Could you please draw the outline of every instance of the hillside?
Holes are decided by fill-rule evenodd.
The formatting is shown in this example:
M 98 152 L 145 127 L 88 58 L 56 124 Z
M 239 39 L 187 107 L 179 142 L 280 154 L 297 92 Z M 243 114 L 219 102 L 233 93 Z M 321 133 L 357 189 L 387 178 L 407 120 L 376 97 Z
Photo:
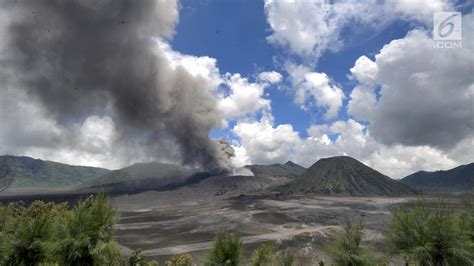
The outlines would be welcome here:
M 290 161 L 284 164 L 260 165 L 248 165 L 244 167 L 252 171 L 254 175 L 262 176 L 285 177 L 296 177 L 303 173 L 307 169 L 297 164 Z
M 358 161 L 350 157 L 344 156 L 325 158 L 318 161 L 310 167 L 299 177 L 287 184 L 276 189 L 284 193 L 295 193 L 324 195 L 359 196 L 392 196 L 413 195 L 417 192 L 412 188 L 388 177 Z
M 191 169 L 179 165 L 156 162 L 149 163 L 138 163 L 119 170 L 112 171 L 103 176 L 90 180 L 77 188 L 80 190 L 99 190 L 103 188 L 107 189 L 110 192 L 122 192 L 127 193 L 151 190 L 170 189 L 174 187 L 198 182 L 210 176 L 210 173 L 197 173 Z
M 13 178 L 13 182 L 11 188 L 70 188 L 107 173 L 109 170 L 101 168 L 69 165 L 50 161 L 45 161 L 23 156 L 14 156 L 7 155 L 3 156 L 0 156 L 0 163 L 8 176 Z
M 460 192 L 472 190 L 474 189 L 474 163 L 462 165 L 452 169 L 443 171 L 436 171 L 432 172 L 424 171 L 420 171 L 405 177 L 400 181 L 403 183 L 418 189 L 428 191 L 451 192 Z

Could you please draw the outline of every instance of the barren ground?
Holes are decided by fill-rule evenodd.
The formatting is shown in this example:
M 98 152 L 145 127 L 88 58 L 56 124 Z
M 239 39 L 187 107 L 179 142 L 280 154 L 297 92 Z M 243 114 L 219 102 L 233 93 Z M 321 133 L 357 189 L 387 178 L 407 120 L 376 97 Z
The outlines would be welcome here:
M 140 248 L 147 257 L 162 262 L 175 253 L 187 252 L 192 254 L 197 262 L 211 246 L 214 235 L 219 229 L 234 230 L 241 233 L 244 245 L 244 254 L 248 255 L 260 242 L 275 241 L 283 247 L 290 247 L 312 258 L 314 262 L 327 259 L 324 251 L 333 233 L 344 223 L 344 217 L 361 217 L 366 225 L 366 241 L 376 245 L 378 250 L 384 249 L 380 242 L 386 223 L 390 217 L 390 209 L 407 200 L 406 198 L 392 198 L 291 196 L 279 197 L 274 194 L 253 194 L 234 196 L 197 195 L 186 189 L 166 192 L 148 192 L 132 195 L 113 196 L 112 202 L 120 211 L 121 219 L 116 228 L 116 238 L 126 252 Z

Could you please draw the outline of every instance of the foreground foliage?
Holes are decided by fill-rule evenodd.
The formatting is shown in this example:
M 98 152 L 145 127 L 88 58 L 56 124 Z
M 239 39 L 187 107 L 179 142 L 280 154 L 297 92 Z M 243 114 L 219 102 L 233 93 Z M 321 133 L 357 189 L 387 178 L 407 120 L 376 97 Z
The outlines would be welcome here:
M 21 204 L 12 204 L 0 208 L 0 265 L 38 265 L 42 264 L 77 265 L 94 265 L 115 264 L 120 262 L 120 249 L 112 238 L 112 227 L 117 220 L 116 211 L 111 207 L 108 197 L 104 192 L 94 197 L 92 196 L 81 202 L 72 210 L 68 210 L 66 204 L 45 203 L 41 201 L 35 201 L 28 208 Z
M 329 250 L 329 254 L 334 265 L 347 266 L 355 266 L 378 265 L 378 260 L 374 254 L 367 248 L 362 247 L 361 244 L 363 236 L 363 225 L 362 221 L 354 221 L 346 217 L 346 221 L 342 232 L 338 233 Z
M 209 251 L 205 260 L 205 265 L 214 265 L 231 266 L 235 266 L 240 265 L 242 248 L 242 242 L 239 234 L 230 232 L 226 232 L 221 230 L 217 233 L 212 247 L 210 251 Z
M 392 253 L 402 256 L 408 264 L 425 265 L 474 265 L 473 220 L 473 216 L 472 209 L 464 208 L 460 211 L 455 211 L 453 207 L 446 201 L 434 200 L 436 201 L 419 201 L 413 209 L 409 211 L 398 210 L 393 213 L 393 217 L 386 235 L 386 239 L 390 246 Z
M 184 253 L 185 254 L 181 253 L 179 254 L 175 254 L 170 260 L 165 262 L 165 266 L 193 266 L 197 265 L 195 264 L 191 255 Z
M 250 261 L 252 266 L 267 266 L 272 265 L 274 258 L 275 244 L 273 243 L 265 243 L 256 248 L 252 254 Z

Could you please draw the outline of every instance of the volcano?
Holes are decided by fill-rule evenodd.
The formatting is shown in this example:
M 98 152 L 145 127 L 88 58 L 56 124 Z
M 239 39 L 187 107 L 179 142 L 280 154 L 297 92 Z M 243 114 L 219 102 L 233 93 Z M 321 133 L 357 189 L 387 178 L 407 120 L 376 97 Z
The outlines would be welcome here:
M 373 169 L 353 158 L 346 156 L 333 157 L 321 159 L 315 163 L 294 180 L 285 185 L 278 188 L 278 190 L 284 193 L 327 195 L 350 196 L 403 196 L 414 195 L 418 192 L 409 186 L 395 180 Z

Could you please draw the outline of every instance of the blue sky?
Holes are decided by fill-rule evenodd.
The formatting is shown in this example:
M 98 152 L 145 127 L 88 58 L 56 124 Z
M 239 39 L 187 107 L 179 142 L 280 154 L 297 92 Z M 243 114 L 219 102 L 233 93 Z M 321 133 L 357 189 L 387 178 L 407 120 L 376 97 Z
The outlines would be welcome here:
M 217 59 L 218 66 L 221 72 L 239 73 L 250 78 L 255 77 L 259 72 L 276 70 L 286 76 L 278 62 L 282 62 L 285 50 L 269 43 L 266 39 L 271 33 L 271 29 L 266 20 L 263 1 L 243 0 L 245 1 L 181 1 L 180 21 L 176 28 L 176 35 L 170 42 L 174 50 L 190 55 L 199 56 L 209 56 Z M 354 84 L 347 76 L 356 59 L 362 55 L 367 55 L 371 57 L 385 45 L 394 39 L 402 38 L 414 26 L 405 21 L 395 21 L 379 32 L 364 32 L 358 36 L 354 36 L 349 32 L 345 32 L 343 37 L 351 37 L 351 44 L 336 53 L 328 53 L 321 57 L 316 70 L 326 73 L 341 85 L 346 94 L 350 93 Z M 276 124 L 290 123 L 303 137 L 307 137 L 306 130 L 311 124 L 325 122 L 322 118 L 323 112 L 317 108 L 313 108 L 307 111 L 301 109 L 299 105 L 294 102 L 291 92 L 284 88 L 278 88 L 281 84 L 268 89 L 269 98 L 272 102 L 272 109 Z M 341 109 L 338 117 L 333 120 L 347 119 L 348 115 L 345 109 Z M 218 130 L 213 132 L 214 137 L 222 136 L 227 130 L 222 131 Z
M 283 162 L 290 158 L 307 166 L 317 158 L 344 154 L 353 156 L 391 175 L 400 176 L 415 169 L 442 169 L 468 159 L 457 154 L 469 137 L 464 134 L 459 135 L 462 141 L 453 137 L 436 139 L 430 135 L 456 135 L 442 125 L 446 122 L 439 120 L 440 126 L 427 126 L 428 122 L 444 116 L 442 109 L 420 110 L 424 115 L 418 115 L 418 108 L 435 103 L 437 99 L 421 98 L 412 106 L 406 103 L 418 96 L 423 87 L 415 87 L 408 81 L 414 76 L 443 76 L 457 52 L 467 52 L 462 50 L 454 52 L 441 59 L 446 69 L 424 69 L 437 52 L 429 47 L 431 55 L 424 58 L 416 52 L 409 58 L 400 55 L 400 65 L 386 66 L 387 59 L 398 49 L 419 49 L 416 43 L 431 38 L 433 14 L 439 11 L 460 11 L 464 17 L 472 12 L 472 5 L 467 2 L 442 0 L 436 1 L 397 1 L 353 2 L 297 1 L 292 3 L 268 1 L 182 1 L 179 21 L 174 38 L 170 40 L 171 49 L 186 55 L 215 57 L 220 73 L 238 73 L 252 82 L 259 83 L 258 74 L 265 71 L 277 71 L 283 76 L 282 81 L 265 88 L 264 98 L 271 100 L 271 114 L 274 119 L 271 124 L 265 124 L 262 119 L 264 112 L 251 113 L 251 122 L 246 118 L 230 118 L 226 128 L 211 131 L 211 136 L 215 138 L 222 137 L 236 142 L 234 147 L 245 163 L 262 163 Z M 343 97 L 335 116 L 328 116 L 330 106 L 336 102 L 334 96 L 313 84 L 306 77 L 298 81 L 293 70 L 288 69 L 288 64 L 305 68 L 304 75 L 324 75 L 333 91 L 342 91 Z M 364 81 L 364 75 L 370 74 L 370 66 L 377 71 L 377 77 L 369 84 Z M 392 85 L 389 75 L 403 73 L 400 80 Z M 437 81 L 428 81 L 433 87 L 433 95 L 440 94 Z M 309 44 L 298 36 L 306 35 L 310 37 L 316 36 Z M 306 93 L 302 101 L 298 101 L 298 93 Z M 450 145 L 457 142 L 459 147 L 446 149 Z M 402 48 L 410 45 L 412 40 L 416 48 Z M 412 72 L 404 73 L 406 67 L 413 68 Z M 331 49 L 339 42 L 343 44 L 337 49 Z M 278 126 L 291 126 L 287 131 Z M 254 130 L 254 135 L 245 133 Z M 469 22 L 473 19 L 463 19 Z

